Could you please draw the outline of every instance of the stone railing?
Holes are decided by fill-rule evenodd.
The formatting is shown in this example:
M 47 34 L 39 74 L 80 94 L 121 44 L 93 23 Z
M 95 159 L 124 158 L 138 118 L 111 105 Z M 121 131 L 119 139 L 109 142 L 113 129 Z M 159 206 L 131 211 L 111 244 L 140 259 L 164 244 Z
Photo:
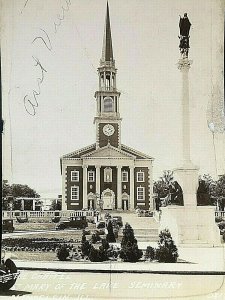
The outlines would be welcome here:
M 11 218 L 16 219 L 16 217 L 25 218 L 46 218 L 63 217 L 68 218 L 66 217 L 83 216 L 90 217 L 94 217 L 94 211 L 87 211 L 83 210 L 73 211 L 68 210 L 66 211 L 21 211 L 17 210 L 19 211 L 2 211 L 2 217 L 5 218 Z
M 225 211 L 215 211 L 215 216 L 221 218 L 225 220 Z

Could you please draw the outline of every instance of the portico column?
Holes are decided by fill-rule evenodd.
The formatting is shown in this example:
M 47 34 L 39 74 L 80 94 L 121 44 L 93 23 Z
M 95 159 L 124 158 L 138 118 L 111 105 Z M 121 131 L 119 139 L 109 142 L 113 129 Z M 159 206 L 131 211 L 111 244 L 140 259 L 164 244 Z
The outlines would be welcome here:
M 32 200 L 33 204 L 32 202 L 33 206 L 33 208 L 32 208 L 34 212 L 35 210 L 35 199 Z
M 121 192 L 121 166 L 117 166 L 117 209 L 122 209 L 122 205 Z
M 130 169 L 130 209 L 134 209 L 134 167 L 132 166 L 128 169 Z
M 83 208 L 87 208 L 87 166 L 85 165 L 83 165 Z
M 21 200 L 21 210 L 24 210 L 24 201 L 26 200 L 22 199 Z
M 96 172 L 96 194 L 100 195 L 98 196 L 101 197 L 100 192 L 100 166 L 98 165 L 95 166 Z

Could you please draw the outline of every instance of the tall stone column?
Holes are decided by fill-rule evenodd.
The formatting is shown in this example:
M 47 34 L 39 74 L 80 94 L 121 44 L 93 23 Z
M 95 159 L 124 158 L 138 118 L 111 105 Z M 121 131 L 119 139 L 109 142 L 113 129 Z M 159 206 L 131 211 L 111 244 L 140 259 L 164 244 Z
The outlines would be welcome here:
M 100 195 L 98 196 L 101 197 L 100 192 L 100 166 L 98 165 L 95 166 L 96 172 L 96 194 Z
M 87 167 L 85 164 L 83 167 L 83 208 L 87 208 Z
M 122 195 L 121 180 L 121 166 L 117 166 L 117 209 L 122 209 L 122 197 L 121 199 Z
M 182 140 L 183 160 L 183 166 L 190 166 L 191 164 L 190 151 L 190 121 L 189 100 L 189 80 L 188 75 L 191 63 L 193 62 L 187 58 L 183 58 L 178 61 L 178 68 L 181 72 L 182 74 Z
M 132 166 L 128 169 L 130 169 L 130 209 L 134 209 L 134 167 Z
M 182 167 L 178 168 L 179 169 L 174 170 L 174 174 L 183 191 L 184 205 L 187 206 L 197 206 L 197 199 L 196 195 L 198 184 L 198 168 L 194 166 L 191 161 L 190 150 L 190 122 L 189 99 L 189 81 L 188 74 L 192 61 L 187 58 L 181 58 L 178 62 L 178 68 L 182 74 L 182 106 L 182 150 L 183 148 L 182 157 Z

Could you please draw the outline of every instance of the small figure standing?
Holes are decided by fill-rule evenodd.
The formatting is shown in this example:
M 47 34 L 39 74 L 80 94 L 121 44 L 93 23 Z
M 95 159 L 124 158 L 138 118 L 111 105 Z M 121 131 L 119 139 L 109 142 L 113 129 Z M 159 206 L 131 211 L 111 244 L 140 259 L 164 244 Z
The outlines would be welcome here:
M 179 46 L 181 54 L 183 58 L 187 58 L 188 56 L 188 52 L 190 47 L 189 46 L 189 33 L 191 25 L 191 24 L 187 16 L 187 13 L 184 13 L 184 17 L 183 18 L 180 16 L 179 26 L 180 30 L 180 34 L 179 38 L 180 40 L 180 44 Z

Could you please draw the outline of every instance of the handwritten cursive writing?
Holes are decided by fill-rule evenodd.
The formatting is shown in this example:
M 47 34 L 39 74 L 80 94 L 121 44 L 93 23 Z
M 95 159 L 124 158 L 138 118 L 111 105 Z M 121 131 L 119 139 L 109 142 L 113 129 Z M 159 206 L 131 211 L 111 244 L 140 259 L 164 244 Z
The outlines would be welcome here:
M 43 82 L 44 78 L 44 73 L 48 71 L 42 66 L 42 65 L 39 59 L 33 56 L 32 56 L 35 62 L 36 62 L 35 67 L 39 67 L 41 71 L 41 77 L 37 78 L 37 80 L 38 90 L 34 90 L 32 91 L 32 95 L 25 95 L 23 99 L 25 109 L 29 115 L 34 116 L 36 113 L 36 109 L 38 106 L 37 95 L 38 97 L 41 93 L 41 89 L 40 86 Z
M 26 0 L 23 7 L 21 11 L 21 15 L 23 11 L 26 7 L 29 0 Z
M 46 36 L 47 40 L 43 39 L 45 38 L 41 36 L 37 36 L 32 42 L 33 43 L 38 40 L 40 39 L 42 41 L 49 51 L 53 50 L 52 49 L 51 41 L 50 40 L 49 36 L 46 31 L 40 28 L 41 31 L 44 32 L 45 36 Z
M 71 5 L 71 1 L 69 0 L 65 0 L 66 4 L 67 4 L 67 8 L 65 9 L 62 5 L 61 9 L 62 7 L 62 15 L 61 17 L 58 13 L 57 17 L 59 21 L 58 23 L 54 22 L 54 25 L 55 33 L 57 33 L 57 29 L 61 24 L 65 17 L 65 12 L 69 10 L 69 5 Z
M 38 107 L 38 103 L 37 98 L 41 94 L 41 90 L 40 85 L 43 83 L 44 79 L 44 75 L 47 71 L 42 65 L 39 59 L 33 56 L 32 56 L 35 61 L 35 67 L 39 67 L 41 71 L 41 77 L 37 79 L 37 89 L 25 95 L 23 99 L 23 102 L 25 109 L 29 115 L 33 116 L 36 115 L 36 108 Z M 41 32 L 41 34 L 35 37 L 31 43 L 35 44 L 38 42 L 40 42 L 50 51 L 54 50 L 53 49 L 50 37 L 48 33 L 43 29 L 39 28 Z M 54 22 L 54 33 L 57 33 L 58 28 L 62 23 L 62 22 L 65 18 L 65 14 L 69 9 L 69 5 L 71 5 L 71 1 L 69 0 L 65 0 L 66 7 L 62 6 L 61 7 L 61 16 L 59 13 L 57 16 L 59 22 Z M 27 0 L 25 3 L 23 10 L 25 8 L 29 0 Z

